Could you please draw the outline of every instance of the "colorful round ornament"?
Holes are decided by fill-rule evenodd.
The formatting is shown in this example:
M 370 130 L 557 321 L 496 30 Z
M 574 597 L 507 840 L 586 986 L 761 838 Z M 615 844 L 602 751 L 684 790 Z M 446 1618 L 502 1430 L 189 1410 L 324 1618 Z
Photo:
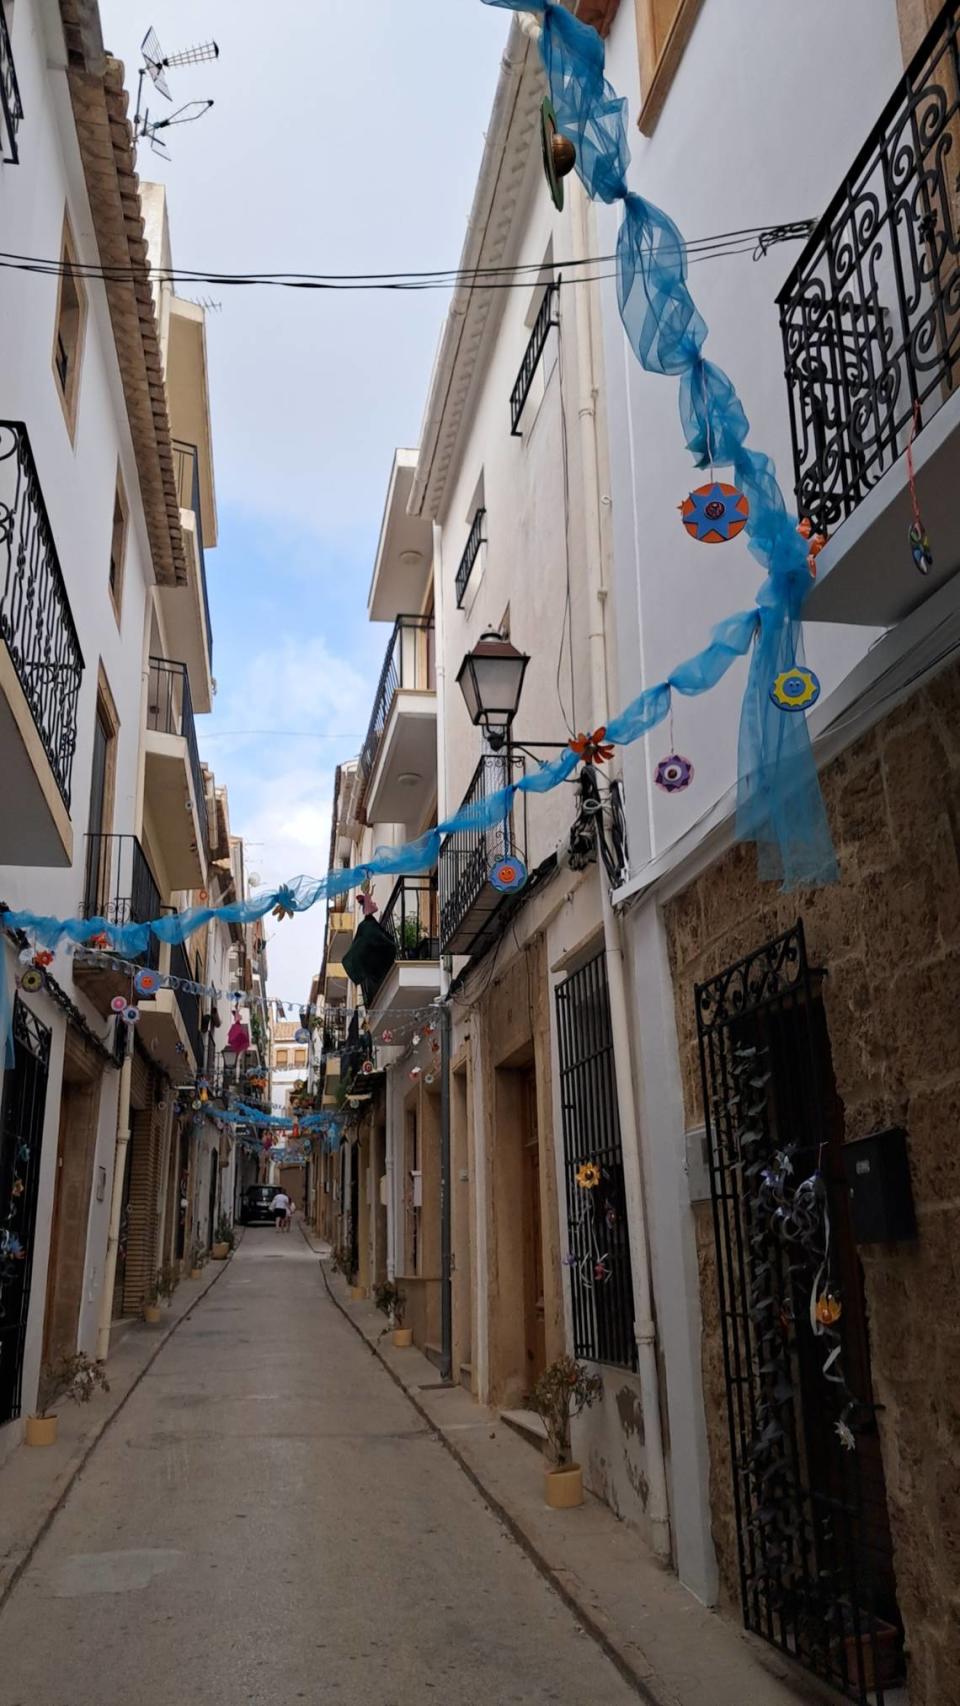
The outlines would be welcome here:
M 424 1078 L 424 1082 L 429 1085 L 433 1083 L 435 1075 L 431 1072 L 428 1072 Z
M 48 950 L 38 950 L 33 957 L 33 965 L 41 969 L 45 968 L 52 964 L 54 959 L 54 954 Z
M 368 1076 L 372 1074 L 374 1070 L 374 1064 L 372 1060 L 367 1059 L 362 1063 L 361 1070 L 363 1075 Z
M 295 1043 L 300 1044 L 308 1043 L 310 1039 L 310 1034 L 308 1030 L 304 1028 L 300 1028 L 295 1032 L 294 1039 Z
M 491 868 L 489 879 L 492 887 L 500 892 L 507 893 L 515 892 L 523 888 L 527 880 L 527 873 L 524 861 L 515 855 L 497 860 Z
M 36 966 L 29 966 L 22 974 L 18 980 L 20 989 L 28 993 L 39 991 L 43 985 L 43 974 Z
M 137 972 L 134 979 L 134 987 L 137 993 L 143 996 L 151 997 L 155 994 L 160 986 L 159 976 L 155 971 L 144 968 Z
M 139 1023 L 140 1019 L 140 1013 L 139 1008 L 135 1005 L 131 1004 L 126 1006 L 123 1015 L 124 1021 L 129 1025 L 135 1025 Z
M 714 481 L 691 491 L 680 507 L 683 525 L 691 536 L 701 542 L 712 543 L 726 542 L 736 537 L 744 528 L 750 513 L 749 500 L 739 489 L 726 483 Z
M 842 1312 L 842 1304 L 840 1299 L 834 1291 L 828 1287 L 820 1295 L 817 1299 L 815 1307 L 816 1318 L 820 1325 L 826 1327 L 833 1326 L 840 1319 Z
M 385 1045 L 390 1045 L 393 1041 L 393 1031 L 386 1029 L 381 1032 L 380 1042 Z
M 595 1162 L 586 1162 L 581 1164 L 576 1173 L 576 1183 L 583 1189 L 594 1189 L 600 1184 L 600 1171 Z
M 928 535 L 921 522 L 915 521 L 911 524 L 908 534 L 913 561 L 915 566 L 921 574 L 927 575 L 933 567 L 934 560 Z
M 657 786 L 670 795 L 684 790 L 691 784 L 694 774 L 694 767 L 691 761 L 682 755 L 673 753 L 662 759 L 657 766 L 654 779 Z
M 795 667 L 777 676 L 770 689 L 770 698 L 780 709 L 789 712 L 804 711 L 816 703 L 821 694 L 821 684 L 815 673 L 805 668 Z
M 126 998 L 121 995 L 117 995 L 111 1001 L 111 1010 L 117 1014 L 124 1014 L 128 1004 Z

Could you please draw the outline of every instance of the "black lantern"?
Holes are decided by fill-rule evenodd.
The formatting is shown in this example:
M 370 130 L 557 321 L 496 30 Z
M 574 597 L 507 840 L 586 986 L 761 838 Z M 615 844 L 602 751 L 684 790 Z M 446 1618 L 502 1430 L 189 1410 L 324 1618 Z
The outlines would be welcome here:
M 516 714 L 529 658 L 496 632 L 487 631 L 463 661 L 457 677 L 472 723 L 483 728 L 492 749 L 496 752 L 503 747 Z

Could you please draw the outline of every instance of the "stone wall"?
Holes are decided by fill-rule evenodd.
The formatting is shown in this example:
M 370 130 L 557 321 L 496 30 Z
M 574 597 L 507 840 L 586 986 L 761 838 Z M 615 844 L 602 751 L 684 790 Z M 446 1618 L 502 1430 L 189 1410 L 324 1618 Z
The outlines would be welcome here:
M 735 848 L 665 909 L 688 1126 L 703 1122 L 693 988 L 803 917 L 811 964 L 828 969 L 823 992 L 847 1140 L 895 1123 L 907 1128 L 919 1233 L 915 1244 L 862 1249 L 873 1365 L 900 1603 L 908 1637 L 911 1706 L 942 1706 L 960 1699 L 960 870 L 960 668 L 953 666 L 832 763 L 821 778 L 842 868 L 838 885 L 789 897 L 757 882 L 753 849 Z M 725 1594 L 737 1598 L 737 1568 L 712 1231 L 708 1209 L 698 1224 L 705 1404 L 710 1444 L 712 1521 Z

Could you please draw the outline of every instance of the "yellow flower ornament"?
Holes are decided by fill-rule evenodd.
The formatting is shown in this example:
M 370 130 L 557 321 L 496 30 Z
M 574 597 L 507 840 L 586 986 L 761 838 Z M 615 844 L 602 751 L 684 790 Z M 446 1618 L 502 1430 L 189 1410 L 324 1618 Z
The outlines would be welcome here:
M 600 1170 L 594 1162 L 585 1162 L 578 1168 L 576 1176 L 577 1184 L 584 1189 L 592 1189 L 598 1186 L 600 1182 Z

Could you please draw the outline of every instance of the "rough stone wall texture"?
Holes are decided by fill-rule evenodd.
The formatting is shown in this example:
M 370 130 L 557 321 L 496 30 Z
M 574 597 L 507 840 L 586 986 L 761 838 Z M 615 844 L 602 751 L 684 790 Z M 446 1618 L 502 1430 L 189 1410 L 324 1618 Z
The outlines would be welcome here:
M 915 1244 L 862 1249 L 873 1368 L 894 1547 L 899 1602 L 908 1635 L 911 1706 L 942 1706 L 960 1699 L 960 868 L 960 668 L 951 667 L 840 756 L 821 778 L 842 867 L 838 885 L 789 897 L 757 882 L 752 849 L 734 848 L 665 909 L 680 1045 L 686 1116 L 691 1127 L 703 1120 L 693 988 L 803 917 L 811 963 L 827 968 L 824 999 L 847 1140 L 895 1123 L 907 1128 L 919 1233 Z M 710 1210 L 698 1220 L 705 1404 L 710 1443 L 712 1523 L 725 1592 L 737 1596 L 736 1548 Z

